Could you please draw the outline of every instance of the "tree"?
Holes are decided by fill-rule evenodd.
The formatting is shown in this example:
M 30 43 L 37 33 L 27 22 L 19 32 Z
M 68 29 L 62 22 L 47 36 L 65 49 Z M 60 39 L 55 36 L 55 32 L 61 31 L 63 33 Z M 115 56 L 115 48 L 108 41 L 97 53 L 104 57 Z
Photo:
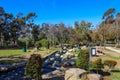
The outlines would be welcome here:
M 17 17 L 13 19 L 10 26 L 12 26 L 10 28 L 10 32 L 11 42 L 12 40 L 14 44 L 12 45 L 17 45 L 17 41 L 20 35 L 22 26 L 26 25 L 25 24 L 25 22 L 23 18 L 24 17 Z
M 29 13 L 24 17 L 21 19 L 24 20 L 25 25 L 21 27 L 21 33 L 20 37 L 26 39 L 26 49 L 28 47 L 27 42 L 27 41 L 29 38 L 30 36 L 31 38 L 32 33 L 31 35 L 31 31 L 33 26 L 34 19 L 37 17 L 36 14 L 31 12 L 32 13 Z
M 102 68 L 103 67 L 102 60 L 100 57 L 99 59 L 95 60 L 93 64 L 94 64 L 94 68 L 97 72 L 98 73 Z
M 117 41 L 116 45 L 119 45 L 120 40 L 119 42 L 120 38 L 120 35 L 119 37 L 120 33 L 119 31 L 120 27 L 119 28 L 120 24 L 120 12 L 118 12 L 116 16 L 116 21 L 115 19 L 116 23 L 116 41 Z
M 4 20 L 5 15 L 4 17 L 5 12 L 3 8 L 1 6 L 0 9 L 0 39 L 1 37 L 0 42 L 2 47 L 3 46 L 3 42 L 4 38 L 3 34 L 4 28 L 3 30 L 5 23 L 5 18 Z
M 33 42 L 35 43 L 35 42 L 39 40 L 38 36 L 39 34 L 39 30 L 40 32 L 39 27 L 38 25 L 33 25 L 31 33 L 32 33 Z
M 76 66 L 79 68 L 87 70 L 89 69 L 89 50 L 87 49 L 83 49 L 83 51 L 82 49 L 78 55 L 78 57 L 76 61 Z
M 45 48 L 49 49 L 49 41 L 45 39 L 43 39 L 39 42 L 41 42 L 42 47 L 47 47 Z
M 28 61 L 27 65 L 26 66 L 26 75 L 31 78 L 37 80 L 42 80 L 42 76 L 41 78 L 42 72 L 41 73 L 42 67 L 42 59 L 40 55 L 38 54 L 32 54 Z
M 103 38 L 104 42 L 103 40 L 104 44 L 105 47 L 106 39 L 106 35 L 105 37 L 106 33 L 105 35 L 107 29 L 105 28 L 109 27 L 107 26 L 114 22 L 114 18 L 113 14 L 115 13 L 115 9 L 113 8 L 108 9 L 103 15 L 102 18 L 104 21 L 103 20 L 104 26 L 103 34 L 104 32 Z
M 114 68 L 117 63 L 116 61 L 112 60 L 105 60 L 104 63 L 105 66 L 106 64 L 109 68 L 108 72 L 109 71 L 110 71 Z
M 86 43 L 87 41 L 91 41 L 91 37 L 89 33 L 88 33 L 92 25 L 90 22 L 85 22 L 83 19 L 80 23 L 80 24 L 77 22 L 75 22 L 75 35 L 74 33 L 77 43 L 83 42 Z

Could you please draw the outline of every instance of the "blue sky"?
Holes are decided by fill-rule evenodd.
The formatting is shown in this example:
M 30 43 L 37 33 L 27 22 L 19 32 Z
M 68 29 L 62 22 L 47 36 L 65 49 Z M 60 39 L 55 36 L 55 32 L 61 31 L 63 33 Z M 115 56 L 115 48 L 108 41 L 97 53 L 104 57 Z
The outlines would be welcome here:
M 116 10 L 116 12 L 120 12 L 120 0 L 0 0 L 0 6 L 2 6 L 5 10 L 6 12 L 13 13 L 15 15 L 20 12 L 21 12 L 25 15 L 30 12 L 34 12 L 36 13 L 38 17 L 35 19 L 35 23 L 38 24 L 40 24 L 44 22 L 51 23 L 58 23 L 62 22 L 66 24 L 67 25 L 73 25 L 75 21 L 79 21 L 80 22 L 82 20 L 88 21 L 93 23 L 93 25 L 95 25 L 101 22 L 103 20 L 101 19 L 104 12 L 110 8 L 115 8 Z

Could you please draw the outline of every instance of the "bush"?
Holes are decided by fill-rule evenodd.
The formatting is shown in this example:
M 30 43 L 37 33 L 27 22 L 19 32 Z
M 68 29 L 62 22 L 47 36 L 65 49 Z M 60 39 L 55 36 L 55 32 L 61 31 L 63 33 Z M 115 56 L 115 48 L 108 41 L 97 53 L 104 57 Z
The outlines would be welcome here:
M 36 41 L 35 44 L 35 46 L 38 50 L 41 46 L 41 42 L 40 41 Z
M 78 55 L 78 57 L 76 61 L 76 66 L 79 68 L 83 69 L 88 70 L 89 66 L 88 63 L 89 65 L 89 50 L 87 49 L 81 49 L 81 50 Z
M 97 72 L 103 68 L 102 59 L 100 58 L 98 59 L 93 62 L 94 68 Z
M 116 61 L 112 60 L 106 60 L 104 61 L 104 65 L 105 65 L 109 67 L 109 71 L 110 71 L 114 68 L 117 63 Z
M 41 73 L 42 75 L 41 71 L 42 67 L 42 59 L 40 55 L 38 54 L 32 54 L 34 55 L 30 55 L 32 56 L 30 57 L 26 66 L 26 73 L 27 77 L 29 77 L 36 80 L 42 80 Z
M 49 41 L 45 39 L 42 39 L 40 42 L 42 46 L 43 47 L 47 47 L 45 48 L 49 49 Z

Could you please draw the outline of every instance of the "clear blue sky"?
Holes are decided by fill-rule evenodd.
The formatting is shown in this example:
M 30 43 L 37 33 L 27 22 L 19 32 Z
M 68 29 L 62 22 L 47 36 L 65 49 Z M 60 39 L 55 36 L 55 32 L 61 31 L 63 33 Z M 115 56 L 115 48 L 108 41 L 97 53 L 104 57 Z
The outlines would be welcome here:
M 102 21 L 101 20 L 103 13 L 110 8 L 115 8 L 116 10 L 116 12 L 120 12 L 120 0 L 0 0 L 0 6 L 2 6 L 5 10 L 6 12 L 13 13 L 15 15 L 20 12 L 21 12 L 25 15 L 30 12 L 35 12 L 37 15 L 38 16 L 36 20 L 35 19 L 35 23 L 40 24 L 44 22 L 51 23 L 58 23 L 62 22 L 66 24 L 67 25 L 73 25 L 75 20 L 80 22 L 82 20 L 93 22 L 92 23 L 95 25 Z

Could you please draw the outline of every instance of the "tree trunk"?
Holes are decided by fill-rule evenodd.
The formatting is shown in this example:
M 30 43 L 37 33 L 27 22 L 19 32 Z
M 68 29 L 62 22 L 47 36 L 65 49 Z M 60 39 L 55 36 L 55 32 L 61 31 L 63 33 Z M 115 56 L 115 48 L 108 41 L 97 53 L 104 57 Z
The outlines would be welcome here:
M 0 38 L 1 38 L 0 41 L 0 45 L 3 46 L 3 42 L 4 38 L 2 34 L 2 33 L 1 31 Z

